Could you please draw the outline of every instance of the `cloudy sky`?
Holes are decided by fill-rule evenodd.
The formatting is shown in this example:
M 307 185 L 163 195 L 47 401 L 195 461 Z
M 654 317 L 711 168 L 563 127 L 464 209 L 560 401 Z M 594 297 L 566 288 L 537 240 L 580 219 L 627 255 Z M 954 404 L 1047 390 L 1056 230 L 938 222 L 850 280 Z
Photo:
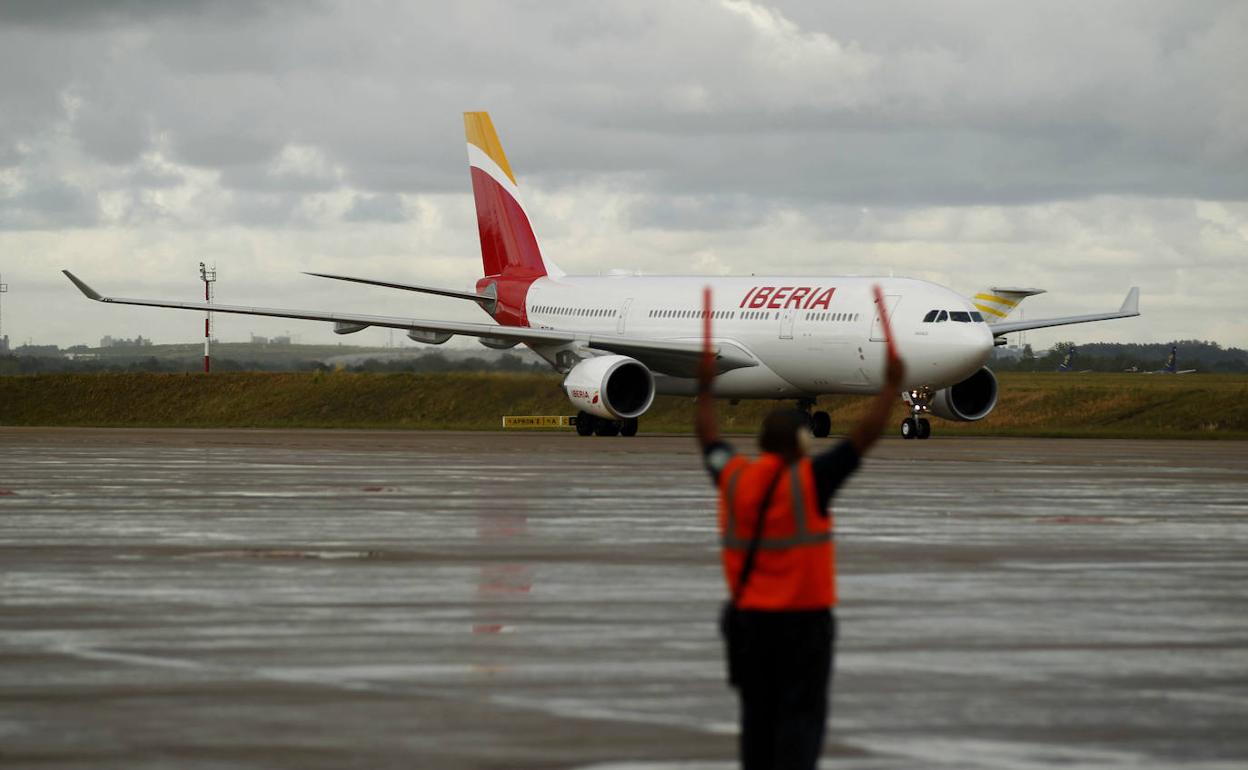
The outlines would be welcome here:
M 196 314 L 89 304 L 58 272 L 69 267 L 107 294 L 195 299 L 200 260 L 219 266 L 218 302 L 480 320 L 479 311 L 456 301 L 338 284 L 299 274 L 314 269 L 466 288 L 479 276 L 480 262 L 462 133 L 463 110 L 490 110 L 522 187 L 544 250 L 570 272 L 889 274 L 923 277 L 968 293 L 993 285 L 1027 285 L 1050 290 L 1029 302 L 1029 317 L 1115 309 L 1130 285 L 1142 286 L 1144 318 L 1032 334 L 1031 342 L 1201 339 L 1248 347 L 1248 2 L 749 2 L 744 0 L 412 3 L 60 2 L 0 0 L 0 275 L 11 291 L 3 297 L 3 330 L 17 343 L 94 344 L 102 334 L 194 342 L 202 328 Z M 219 316 L 218 336 L 229 341 L 290 331 L 305 342 L 339 340 L 322 324 Z M 371 329 L 346 340 L 379 345 L 386 333 Z

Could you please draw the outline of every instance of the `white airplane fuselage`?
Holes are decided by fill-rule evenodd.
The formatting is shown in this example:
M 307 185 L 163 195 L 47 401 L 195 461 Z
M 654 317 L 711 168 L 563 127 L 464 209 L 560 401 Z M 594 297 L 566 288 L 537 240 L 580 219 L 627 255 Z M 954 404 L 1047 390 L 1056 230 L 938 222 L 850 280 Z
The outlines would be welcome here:
M 906 387 L 944 388 L 964 380 L 985 364 L 994 345 L 989 325 L 979 321 L 923 323 L 930 310 L 974 312 L 967 299 L 948 288 L 916 279 L 823 276 L 741 277 L 667 276 L 652 278 L 626 275 L 597 277 L 539 277 L 529 288 L 525 303 L 529 327 L 563 329 L 681 342 L 701 342 L 703 331 L 701 300 L 703 287 L 711 287 L 713 300 L 712 332 L 715 343 L 732 345 L 757 358 L 758 365 L 725 372 L 716 379 L 715 391 L 719 396 L 749 398 L 786 398 L 838 393 L 873 393 L 881 386 L 886 347 L 875 307 L 872 286 L 881 285 L 899 352 L 907 364 Z M 693 393 L 693 379 L 656 375 L 657 392 L 668 394 Z M 562 346 L 532 346 L 552 364 Z

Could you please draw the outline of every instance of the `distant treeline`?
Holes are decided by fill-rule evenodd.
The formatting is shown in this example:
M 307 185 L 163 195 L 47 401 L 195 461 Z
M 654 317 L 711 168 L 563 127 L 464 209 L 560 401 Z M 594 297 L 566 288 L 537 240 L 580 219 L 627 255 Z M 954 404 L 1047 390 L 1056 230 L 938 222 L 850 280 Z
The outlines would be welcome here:
M 541 372 L 550 370 L 544 362 L 527 360 L 509 352 L 493 358 L 476 357 L 452 358 L 438 352 L 427 352 L 415 356 L 387 359 L 366 359 L 360 363 L 337 367 L 315 360 L 241 360 L 229 358 L 212 358 L 212 369 L 216 372 L 306 372 L 342 369 L 353 372 L 416 373 L 461 372 Z M 74 359 L 41 355 L 9 354 L 0 356 L 0 375 L 22 375 L 72 373 L 123 373 L 127 372 L 180 373 L 202 371 L 203 358 L 159 358 L 155 356 L 115 357 L 104 359 Z
M 1071 362 L 1071 369 L 1103 372 L 1154 371 L 1162 369 L 1166 364 L 1172 348 L 1177 348 L 1177 368 L 1212 373 L 1248 373 L 1248 351 L 1236 347 L 1223 348 L 1215 342 L 1192 340 L 1183 340 L 1178 342 L 1151 344 L 1089 343 L 1078 345 L 1072 342 L 1059 343 L 1049 351 L 1028 355 L 1030 346 L 1025 347 L 1023 357 L 1019 359 L 997 358 L 990 362 L 989 367 L 998 371 L 1043 372 L 1055 371 L 1065 359 L 1068 351 L 1074 347 L 1075 354 Z

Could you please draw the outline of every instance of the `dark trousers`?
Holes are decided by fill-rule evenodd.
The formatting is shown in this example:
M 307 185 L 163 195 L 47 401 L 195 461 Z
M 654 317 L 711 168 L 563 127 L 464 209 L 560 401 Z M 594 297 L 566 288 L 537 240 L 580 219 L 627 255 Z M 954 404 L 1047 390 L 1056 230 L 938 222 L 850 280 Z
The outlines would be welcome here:
M 811 770 L 816 767 L 823 746 L 837 628 L 834 614 L 830 610 L 785 612 L 741 611 L 732 643 L 741 645 L 737 686 L 741 707 L 740 754 L 743 770 Z

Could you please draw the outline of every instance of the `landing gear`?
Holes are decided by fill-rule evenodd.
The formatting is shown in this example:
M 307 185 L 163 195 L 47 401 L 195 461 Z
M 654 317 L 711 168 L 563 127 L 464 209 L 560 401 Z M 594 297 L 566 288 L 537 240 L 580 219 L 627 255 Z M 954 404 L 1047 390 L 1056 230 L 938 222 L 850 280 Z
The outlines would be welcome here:
M 818 438 L 826 438 L 831 432 L 831 417 L 826 411 L 812 411 L 816 403 L 814 399 L 802 398 L 797 401 L 797 409 L 806 413 L 810 422 L 810 428 L 813 435 Z
M 576 416 L 575 426 L 578 435 L 583 436 L 595 435 L 600 436 L 634 436 L 638 433 L 639 422 L 637 418 L 631 418 L 619 421 L 601 418 L 583 411 Z
M 931 434 L 931 425 L 928 419 L 922 416 L 929 411 L 931 401 L 934 395 L 930 388 L 925 387 L 904 392 L 902 396 L 904 401 L 911 407 L 912 414 L 902 422 L 900 431 L 903 439 L 928 439 Z
M 926 439 L 930 437 L 931 433 L 931 429 L 930 422 L 925 418 L 906 417 L 901 424 L 901 435 L 903 439 Z

